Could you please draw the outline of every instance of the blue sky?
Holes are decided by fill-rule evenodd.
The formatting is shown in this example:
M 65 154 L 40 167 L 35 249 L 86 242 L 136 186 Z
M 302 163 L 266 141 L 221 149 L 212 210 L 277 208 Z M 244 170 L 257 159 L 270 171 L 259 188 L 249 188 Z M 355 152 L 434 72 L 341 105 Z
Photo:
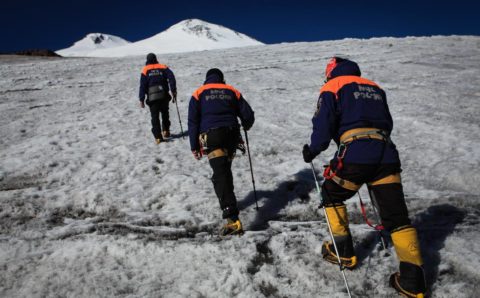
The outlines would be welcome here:
M 0 12 L 0 52 L 4 52 L 35 48 L 46 48 L 56 50 L 69 46 L 89 33 L 98 32 L 116 35 L 131 41 L 135 41 L 149 37 L 184 19 L 195 18 L 222 25 L 246 34 L 266 43 L 330 40 L 349 37 L 360 38 L 391 36 L 399 37 L 408 36 L 443 35 L 480 35 L 480 1 L 468 1 L 464 0 L 452 1 L 390 1 L 386 0 L 380 1 L 309 1 L 305 0 L 287 1 L 280 0 L 212 1 L 208 0 L 198 1 L 173 0 L 151 1 L 118 0 L 48 1 L 27 1 L 4 0 Z

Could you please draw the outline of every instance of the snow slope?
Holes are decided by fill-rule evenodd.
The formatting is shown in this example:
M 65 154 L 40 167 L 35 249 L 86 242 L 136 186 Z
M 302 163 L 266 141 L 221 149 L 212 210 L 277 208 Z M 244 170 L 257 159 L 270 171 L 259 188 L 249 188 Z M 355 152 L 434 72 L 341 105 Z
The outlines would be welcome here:
M 68 48 L 56 51 L 56 53 L 62 56 L 89 56 L 93 54 L 98 50 L 103 49 L 107 49 L 122 46 L 131 43 L 117 36 L 100 33 L 91 33 L 84 37 L 82 40 L 78 41 Z
M 172 26 L 166 30 L 156 35 L 146 39 L 116 47 L 100 49 L 93 51 L 69 53 L 63 56 L 105 57 L 117 57 L 145 55 L 150 52 L 157 53 L 168 53 L 187 52 L 250 46 L 261 45 L 264 44 L 245 35 L 222 26 L 210 23 L 197 19 L 187 19 Z
M 169 65 L 176 74 L 179 88 L 179 108 L 185 130 L 189 96 L 203 81 L 206 70 L 213 66 L 224 70 L 227 82 L 237 87 L 254 108 L 257 120 L 249 135 L 260 209 L 256 212 L 247 157 L 239 156 L 234 162 L 234 183 L 243 221 L 248 231 L 244 236 L 218 242 L 214 235 L 222 223 L 220 210 L 210 180 L 211 172 L 207 160 L 195 161 L 191 155 L 187 139 L 181 138 L 175 109 L 171 106 L 173 141 L 156 146 L 150 132 L 149 111 L 138 108 L 137 97 L 139 73 L 144 62 L 142 56 L 119 59 L 81 58 L 67 59 L 1 60 L 0 75 L 0 297 L 346 297 L 338 268 L 321 260 L 320 245 L 328 236 L 322 214 L 317 210 L 318 200 L 310 168 L 303 162 L 300 151 L 309 138 L 313 114 L 325 64 L 332 53 L 343 53 L 359 63 L 365 77 L 375 80 L 386 90 L 395 125 L 392 137 L 400 151 L 403 163 L 404 190 L 412 219 L 419 230 L 429 286 L 433 297 L 477 297 L 479 292 L 480 169 L 480 84 L 480 38 L 465 36 L 441 37 L 380 38 L 365 40 L 352 39 L 324 42 L 286 44 L 159 56 L 160 62 Z M 377 235 L 362 221 L 358 206 L 358 197 L 354 197 L 348 203 L 352 231 L 360 264 L 358 269 L 346 272 L 354 297 L 397 297 L 387 283 L 389 274 L 396 270 L 397 262 L 393 250 L 379 251 Z M 318 170 L 333 155 L 333 146 L 314 161 Z

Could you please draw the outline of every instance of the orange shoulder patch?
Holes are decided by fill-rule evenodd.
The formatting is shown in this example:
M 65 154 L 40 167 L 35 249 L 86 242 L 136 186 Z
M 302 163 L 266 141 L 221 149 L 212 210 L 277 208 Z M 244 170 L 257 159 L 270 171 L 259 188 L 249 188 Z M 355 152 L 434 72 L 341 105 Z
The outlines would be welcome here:
M 329 81 L 320 89 L 320 93 L 327 92 L 331 92 L 337 95 L 338 91 L 344 86 L 351 83 L 355 83 L 360 84 L 373 86 L 381 88 L 378 85 L 372 81 L 369 80 L 361 77 L 355 76 L 340 76 Z
M 232 86 L 224 84 L 219 83 L 215 83 L 213 84 L 207 84 L 202 86 L 195 91 L 192 96 L 197 100 L 199 100 L 199 98 L 202 92 L 209 89 L 226 89 L 230 90 L 234 92 L 238 100 L 240 99 L 241 95 L 241 93 L 236 89 Z
M 149 70 L 154 69 L 165 69 L 169 67 L 163 64 L 151 64 L 143 67 L 142 72 L 143 75 L 146 75 Z

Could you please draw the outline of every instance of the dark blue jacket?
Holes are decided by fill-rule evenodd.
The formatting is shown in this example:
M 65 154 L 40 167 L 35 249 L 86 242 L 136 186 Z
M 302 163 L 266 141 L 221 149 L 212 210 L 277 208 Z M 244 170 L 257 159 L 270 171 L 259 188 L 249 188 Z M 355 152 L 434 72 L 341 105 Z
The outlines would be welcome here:
M 155 86 L 161 85 L 166 92 L 170 90 L 174 93 L 176 93 L 176 82 L 175 77 L 173 73 L 166 65 L 160 64 L 157 62 L 152 64 L 147 64 L 143 69 L 141 75 L 139 93 L 139 100 L 143 103 L 145 99 L 145 95 L 148 95 L 148 91 L 150 87 Z
M 210 129 L 222 127 L 240 127 L 237 118 L 240 118 L 243 127 L 248 130 L 254 124 L 254 112 L 238 90 L 231 86 L 224 83 L 218 76 L 214 74 L 208 77 L 203 86 L 196 90 L 193 94 L 189 102 L 188 123 L 188 127 L 191 150 L 199 150 L 199 134 L 206 132 Z
M 385 92 L 375 83 L 360 76 L 360 69 L 355 62 L 346 60 L 339 63 L 331 73 L 331 79 L 321 88 L 316 111 L 312 119 L 313 127 L 310 149 L 311 153 L 315 156 L 327 149 L 332 138 L 338 146 L 340 137 L 344 132 L 356 128 L 377 128 L 385 131 L 389 136 L 393 127 L 393 121 L 387 103 Z M 399 156 L 394 144 L 374 139 L 361 139 L 353 142 L 349 145 L 343 162 L 365 164 L 388 163 L 400 163 Z

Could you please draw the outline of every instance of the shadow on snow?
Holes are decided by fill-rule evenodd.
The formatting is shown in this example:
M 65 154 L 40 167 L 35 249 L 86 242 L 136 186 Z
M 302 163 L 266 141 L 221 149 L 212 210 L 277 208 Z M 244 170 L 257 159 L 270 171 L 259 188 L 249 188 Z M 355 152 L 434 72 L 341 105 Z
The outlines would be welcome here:
M 262 201 L 256 214 L 255 218 L 251 224 L 248 230 L 262 230 L 268 228 L 268 220 L 279 219 L 279 212 L 295 199 L 299 199 L 306 204 L 310 199 L 310 193 L 315 187 L 315 183 L 310 169 L 304 169 L 294 175 L 292 179 L 282 182 L 273 190 L 257 190 L 257 197 L 258 201 Z M 244 199 L 238 202 L 238 208 L 241 210 L 245 209 L 250 206 L 255 204 L 255 198 L 254 193 L 252 190 Z
M 467 214 L 466 210 L 461 209 L 449 204 L 433 205 L 421 213 L 416 214 L 412 223 L 417 230 L 421 247 L 422 256 L 424 261 L 424 266 L 426 277 L 427 288 L 431 289 L 433 284 L 436 282 L 439 276 L 439 266 L 441 262 L 440 252 L 444 247 L 446 239 L 454 232 L 456 225 L 463 222 Z M 371 253 L 375 248 L 379 248 L 379 232 L 370 232 L 367 237 L 362 240 L 355 248 L 358 259 L 361 266 L 370 266 L 370 257 Z M 388 245 L 392 246 L 391 239 L 387 232 L 384 238 L 388 240 Z
M 182 133 L 173 133 L 171 134 L 170 139 L 174 139 L 187 137 L 188 139 L 188 131 L 189 130 L 185 131 Z
M 430 289 L 437 279 L 439 274 L 439 266 L 441 262 L 440 250 L 444 247 L 446 238 L 454 232 L 456 225 L 463 222 L 468 212 L 449 204 L 430 206 L 428 209 L 421 213 L 416 215 L 413 224 L 418 230 L 425 270 L 427 285 Z

